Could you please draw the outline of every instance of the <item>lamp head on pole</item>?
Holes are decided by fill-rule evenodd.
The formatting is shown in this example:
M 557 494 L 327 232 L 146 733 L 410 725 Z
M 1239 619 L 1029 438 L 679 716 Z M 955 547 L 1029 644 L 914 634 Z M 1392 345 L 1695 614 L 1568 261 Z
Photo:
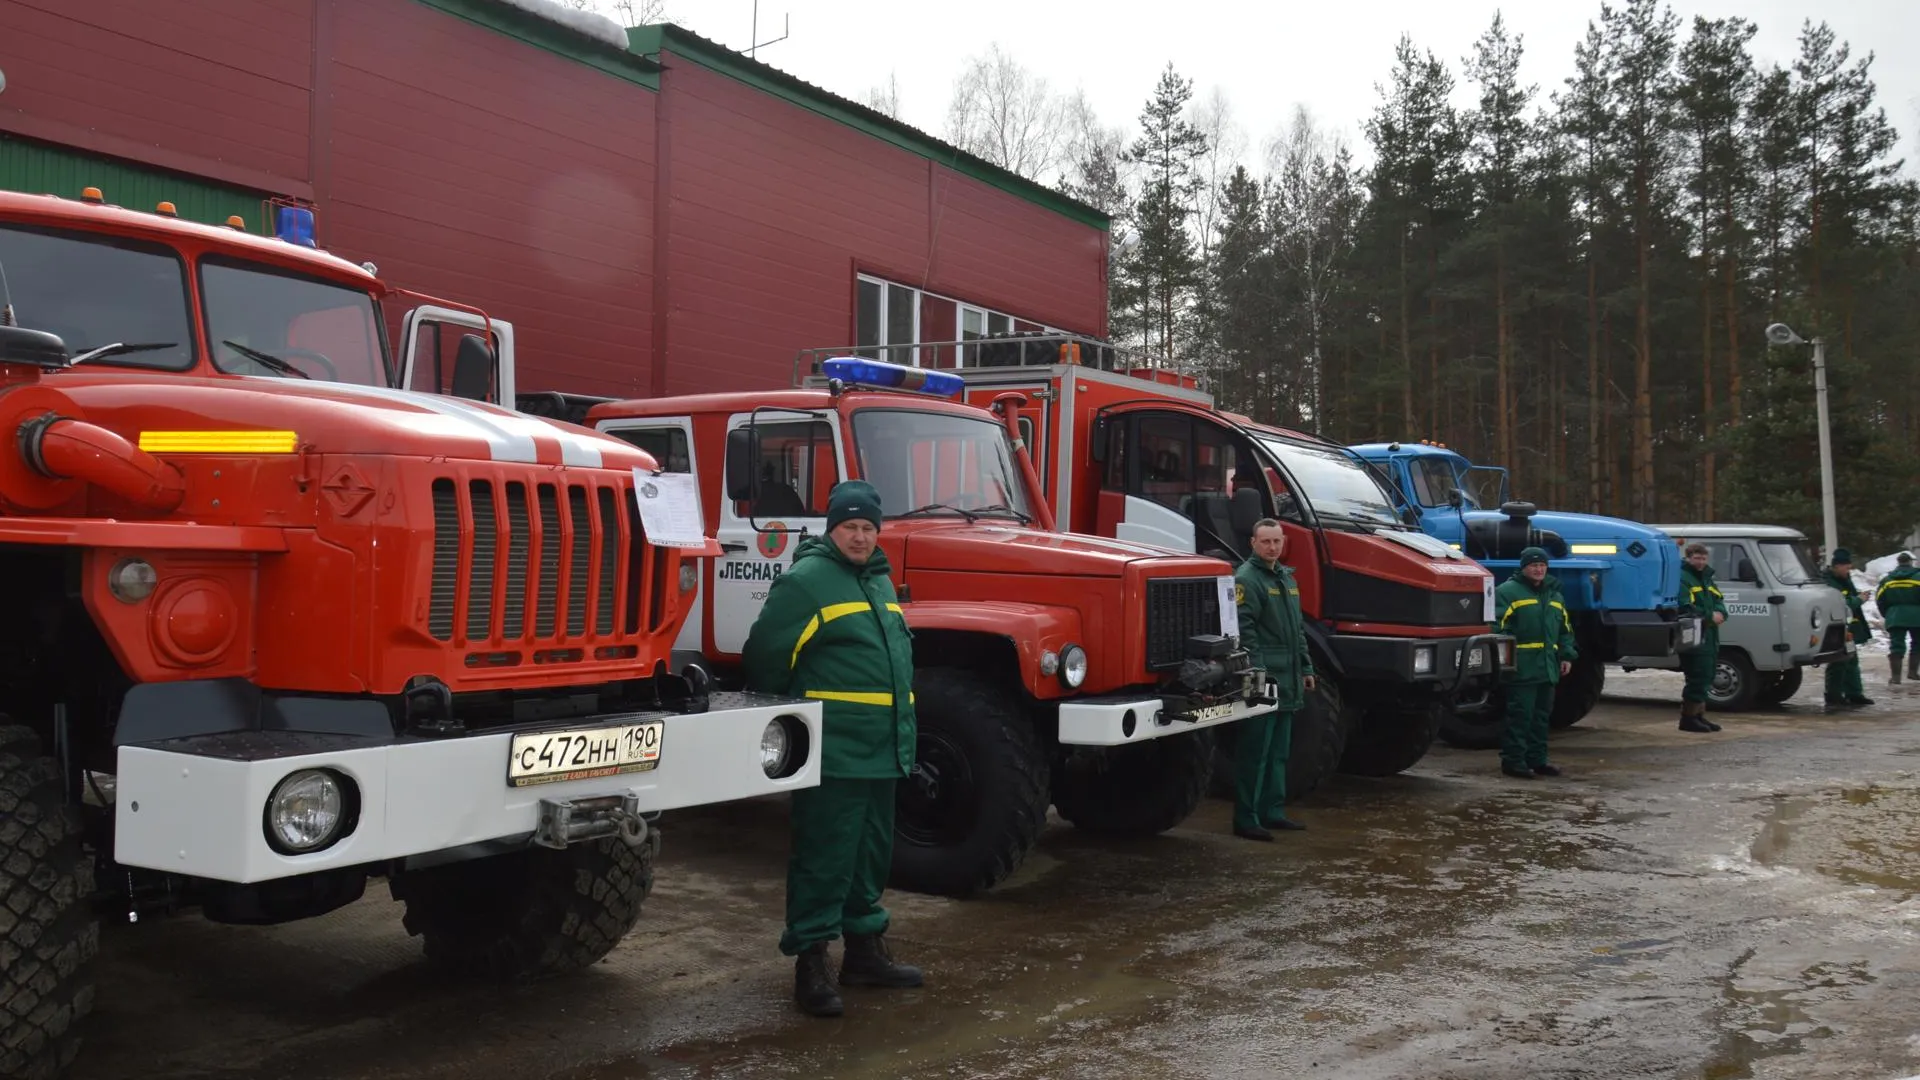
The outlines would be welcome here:
M 1783 323 L 1773 323 L 1767 327 L 1765 333 L 1770 344 L 1780 346 L 1806 343 L 1793 330 Z

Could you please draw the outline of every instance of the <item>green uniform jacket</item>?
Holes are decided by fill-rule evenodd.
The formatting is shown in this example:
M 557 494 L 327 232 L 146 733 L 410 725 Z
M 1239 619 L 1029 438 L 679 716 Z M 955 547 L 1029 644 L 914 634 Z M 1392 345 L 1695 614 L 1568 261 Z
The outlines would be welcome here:
M 1304 677 L 1314 675 L 1304 628 L 1298 590 L 1290 567 L 1278 563 L 1271 569 L 1256 556 L 1245 561 L 1235 572 L 1235 593 L 1242 641 L 1255 663 L 1267 672 L 1278 695 L 1277 712 L 1287 713 L 1299 710 L 1304 704 Z
M 889 577 L 890 563 L 877 548 L 864 566 L 854 566 L 828 538 L 814 537 L 801 541 L 790 568 L 774 581 L 742 651 L 747 685 L 761 692 L 823 701 L 822 777 L 840 779 L 902 778 L 909 772 L 916 754 L 916 722 L 911 692 L 913 673 L 912 638 Z
M 1709 566 L 1697 572 L 1683 561 L 1680 574 L 1680 599 L 1683 610 L 1701 617 L 1703 634 L 1701 648 L 1717 648 L 1720 628 L 1712 619 L 1713 613 L 1728 614 L 1722 591 L 1717 588 L 1713 568 Z
M 1884 577 L 1875 592 L 1875 599 L 1888 630 L 1920 629 L 1920 568 L 1909 566 L 1897 568 Z
M 1496 589 L 1495 600 L 1499 617 L 1496 629 L 1515 637 L 1515 673 L 1505 681 L 1510 684 L 1557 684 L 1560 677 L 1559 664 L 1577 659 L 1575 639 L 1557 581 L 1550 574 L 1537 586 L 1529 582 L 1517 571 Z
M 1871 629 L 1865 618 L 1863 599 L 1849 573 L 1843 576 L 1829 568 L 1825 575 L 1825 582 L 1842 593 L 1849 611 L 1849 630 L 1855 644 L 1865 644 L 1871 641 Z

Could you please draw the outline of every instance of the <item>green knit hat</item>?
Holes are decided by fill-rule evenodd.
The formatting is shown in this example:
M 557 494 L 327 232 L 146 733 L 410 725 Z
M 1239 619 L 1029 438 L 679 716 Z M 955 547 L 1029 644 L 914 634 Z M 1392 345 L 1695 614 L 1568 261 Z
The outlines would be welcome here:
M 1830 565 L 1851 564 L 1853 559 L 1850 551 L 1843 547 L 1836 547 L 1833 552 L 1830 561 Z
M 1519 565 L 1522 569 L 1535 562 L 1545 564 L 1549 562 L 1549 556 L 1543 548 L 1536 546 L 1529 546 L 1521 552 Z
M 872 523 L 876 529 L 880 529 L 883 515 L 879 494 L 871 484 L 861 480 L 848 480 L 836 484 L 829 493 L 827 520 L 828 532 L 847 520 L 863 519 Z

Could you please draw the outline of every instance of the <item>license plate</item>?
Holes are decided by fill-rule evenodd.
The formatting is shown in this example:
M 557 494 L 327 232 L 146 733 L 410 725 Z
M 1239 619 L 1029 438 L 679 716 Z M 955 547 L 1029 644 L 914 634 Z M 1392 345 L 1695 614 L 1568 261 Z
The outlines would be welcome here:
M 1189 714 L 1193 720 L 1197 722 L 1215 719 L 1231 715 L 1236 709 L 1236 703 L 1226 703 L 1198 708 Z
M 595 728 L 518 734 L 511 740 L 508 779 L 509 786 L 520 787 L 652 770 L 658 766 L 661 757 L 664 721 L 657 720 Z

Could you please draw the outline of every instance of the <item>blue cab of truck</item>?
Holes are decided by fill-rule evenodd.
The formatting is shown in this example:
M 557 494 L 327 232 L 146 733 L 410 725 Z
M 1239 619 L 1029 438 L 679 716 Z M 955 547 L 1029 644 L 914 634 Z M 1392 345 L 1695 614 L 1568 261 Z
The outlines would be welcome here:
M 1533 544 L 1549 552 L 1549 571 L 1558 581 L 1577 637 L 1580 659 L 1556 692 L 1552 726 L 1559 729 L 1577 723 L 1595 705 L 1604 685 L 1606 666 L 1630 655 L 1670 656 L 1699 638 L 1698 618 L 1681 616 L 1678 599 L 1681 558 L 1676 542 L 1659 529 L 1623 519 L 1578 513 L 1536 510 L 1530 503 L 1512 501 L 1506 469 L 1477 465 L 1440 443 L 1414 441 L 1359 444 L 1349 448 L 1388 477 L 1422 531 L 1462 551 L 1504 581 L 1517 570 L 1520 551 Z M 1442 733 L 1458 745 L 1488 745 L 1498 741 L 1497 715 L 1476 722 L 1492 731 L 1465 730 L 1457 725 Z

